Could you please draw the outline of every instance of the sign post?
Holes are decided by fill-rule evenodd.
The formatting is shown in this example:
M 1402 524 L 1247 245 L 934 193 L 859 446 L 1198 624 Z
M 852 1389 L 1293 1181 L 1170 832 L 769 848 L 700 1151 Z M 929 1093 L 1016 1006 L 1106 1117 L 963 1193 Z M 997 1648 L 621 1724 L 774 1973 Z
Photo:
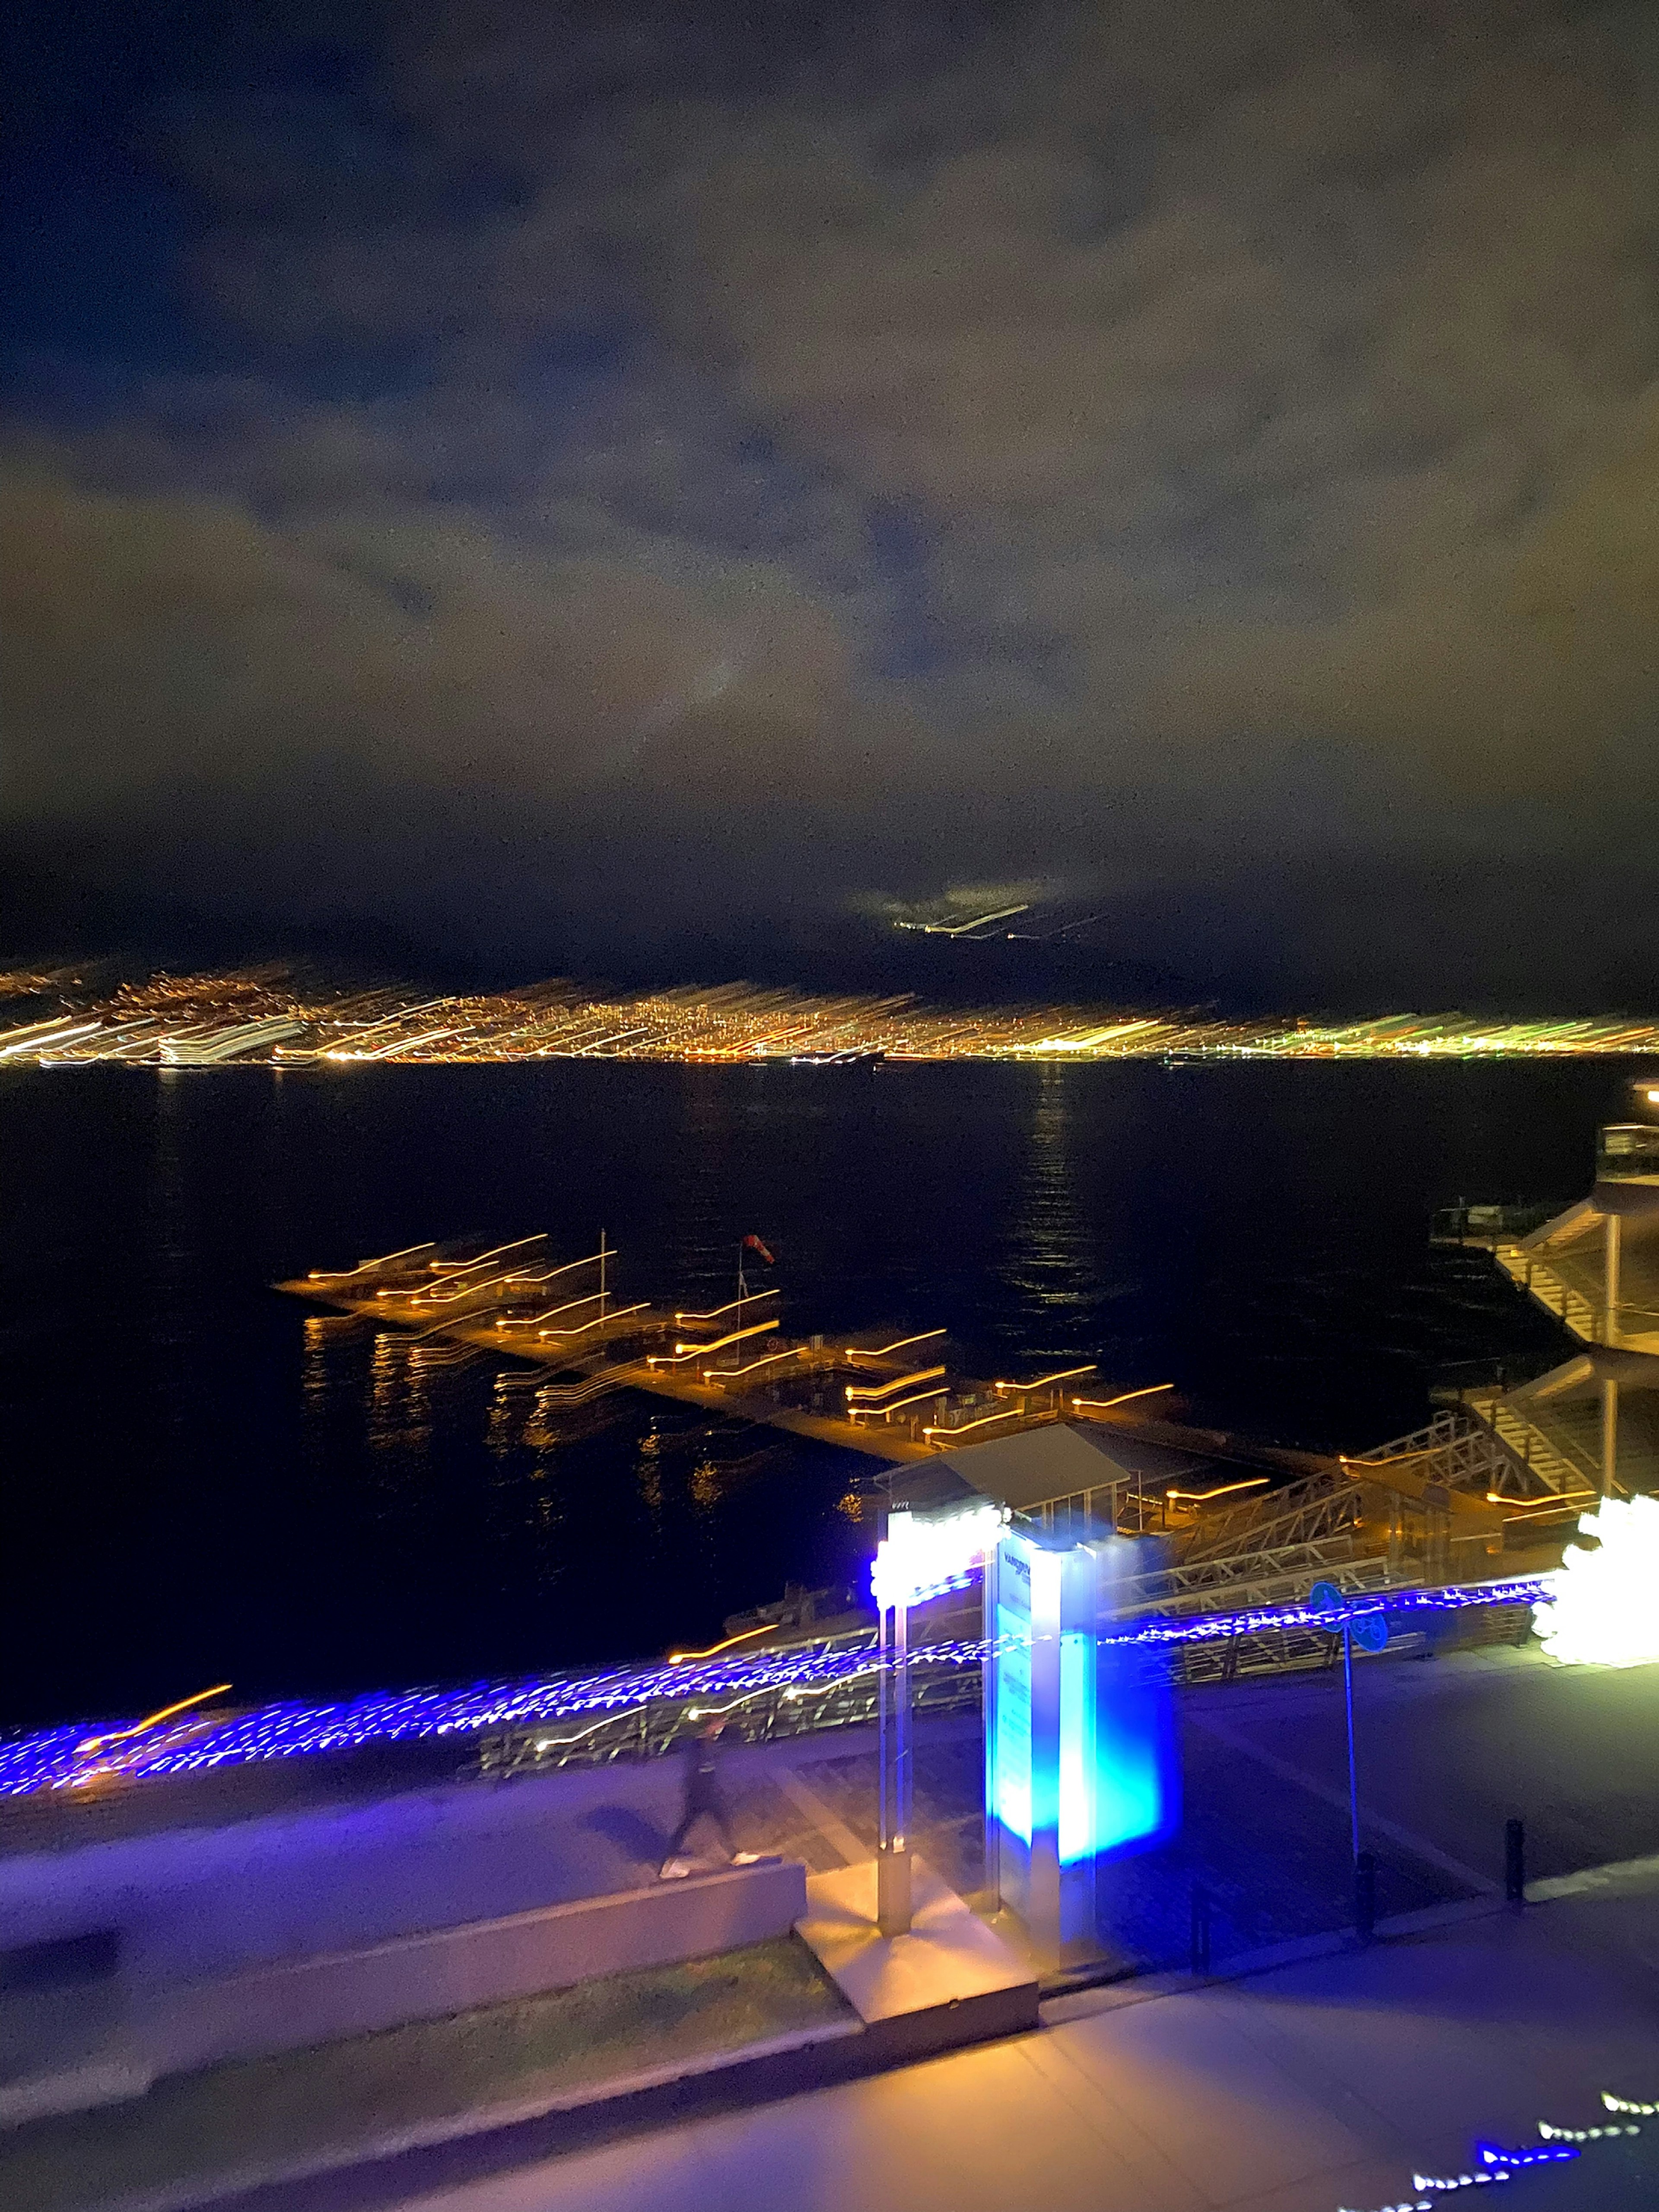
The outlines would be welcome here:
M 881 1659 L 878 1729 L 879 1793 L 878 1870 L 878 1923 L 884 1936 L 906 1933 L 911 1925 L 912 1894 L 909 1835 L 911 1796 L 910 1705 L 907 1599 L 902 1595 L 881 1613 Z
M 1362 1649 L 1375 1652 L 1386 1647 L 1388 1638 L 1386 1618 L 1379 1612 L 1368 1612 L 1355 1624 L 1352 1598 L 1328 1580 L 1315 1583 L 1309 1597 L 1310 1607 L 1321 1614 L 1340 1615 L 1343 1648 L 1352 1860 L 1357 1868 L 1360 1860 L 1359 1826 L 1352 1678 L 1352 1646 L 1358 1639 Z
M 1145 1562 L 1130 1540 L 1114 1537 L 1062 1547 L 1034 1534 L 1007 1533 L 1000 1540 L 986 1571 L 986 1814 L 988 1867 L 999 1902 L 1019 1916 L 1036 1954 L 1053 1962 L 1092 1954 L 1097 1944 L 1096 1873 L 1105 1860 L 1156 1841 L 1173 1826 L 1176 1796 L 1168 1686 L 1159 1659 L 1110 1638 L 1111 1601 L 1116 1582 Z

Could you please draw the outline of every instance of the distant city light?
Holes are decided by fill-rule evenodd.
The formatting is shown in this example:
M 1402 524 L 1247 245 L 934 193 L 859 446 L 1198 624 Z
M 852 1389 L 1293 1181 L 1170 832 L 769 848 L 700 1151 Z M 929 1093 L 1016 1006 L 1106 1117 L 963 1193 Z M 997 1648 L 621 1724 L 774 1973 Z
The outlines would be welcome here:
M 390 989 L 333 994 L 263 969 L 182 977 L 159 975 L 143 985 L 124 985 L 106 1000 L 0 1030 L 0 1060 L 60 1066 L 107 1060 L 185 1067 L 254 1062 L 282 1066 L 601 1058 L 746 1063 L 774 1061 L 845 1071 L 877 1061 L 1307 1059 L 1467 1059 L 1659 1053 L 1659 1024 L 1618 1019 L 1480 1024 L 1457 1014 L 1404 1014 L 1340 1024 L 1287 1018 L 1257 1024 L 1227 1023 L 1198 1013 L 1068 1007 L 930 1008 L 908 994 L 807 994 L 739 983 L 599 999 L 562 980 L 504 994 L 420 999 Z M 942 926 L 942 934 L 983 925 L 985 916 Z M 1646 1103 L 1659 1105 L 1659 1088 L 1638 1080 Z

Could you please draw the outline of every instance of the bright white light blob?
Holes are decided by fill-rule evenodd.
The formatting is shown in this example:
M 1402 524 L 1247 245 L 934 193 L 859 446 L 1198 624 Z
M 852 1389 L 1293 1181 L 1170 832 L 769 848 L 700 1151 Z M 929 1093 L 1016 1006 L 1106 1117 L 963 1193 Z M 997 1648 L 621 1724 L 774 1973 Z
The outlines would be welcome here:
M 890 1514 L 887 1536 L 878 1545 L 871 1575 L 872 1595 L 882 1612 L 900 1605 L 908 1607 L 953 1586 L 980 1565 L 995 1547 L 1007 1517 L 1006 1509 L 987 1504 L 926 1520 L 902 1510 Z
M 1534 1608 L 1534 1623 L 1547 1656 L 1559 1663 L 1626 1667 L 1659 1662 L 1659 1500 L 1640 1495 L 1626 1503 L 1608 1498 L 1579 1517 L 1579 1534 L 1599 1541 L 1595 1550 L 1569 1547 L 1561 1570 L 1548 1577 L 1553 1598 Z

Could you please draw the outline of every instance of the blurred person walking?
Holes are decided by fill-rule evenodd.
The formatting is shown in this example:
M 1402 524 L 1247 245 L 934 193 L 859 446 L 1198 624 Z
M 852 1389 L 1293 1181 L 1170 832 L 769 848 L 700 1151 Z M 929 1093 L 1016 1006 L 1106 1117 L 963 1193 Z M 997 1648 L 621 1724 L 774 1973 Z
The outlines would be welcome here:
M 717 1721 L 705 1724 L 687 1744 L 683 1814 L 670 1842 L 667 1857 L 661 1869 L 662 1879 L 686 1876 L 692 1869 L 682 1854 L 691 1834 L 700 1821 L 706 1821 L 717 1830 L 728 1860 L 738 1858 L 731 1819 L 718 1769 L 720 1747 L 724 1731 L 723 1723 Z

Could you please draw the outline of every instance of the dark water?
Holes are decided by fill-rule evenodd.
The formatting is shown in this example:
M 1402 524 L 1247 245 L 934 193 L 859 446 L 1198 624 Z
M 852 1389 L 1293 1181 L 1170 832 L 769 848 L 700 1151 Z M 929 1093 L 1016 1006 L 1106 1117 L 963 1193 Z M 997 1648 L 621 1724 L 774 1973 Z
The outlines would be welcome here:
M 1098 1360 L 1103 1385 L 1176 1382 L 1198 1419 L 1304 1445 L 1362 1449 L 1426 1419 L 1434 1384 L 1553 1363 L 1559 1339 L 1479 1261 L 1428 1251 L 1429 1211 L 1459 1196 L 1571 1196 L 1586 1186 L 1595 1125 L 1626 1110 L 1626 1066 L 705 1068 L 596 1063 L 434 1069 L 5 1072 L 0 1103 L 0 1725 L 143 1706 L 228 1678 L 249 1697 L 574 1664 L 716 1635 L 723 1614 L 804 1583 L 850 1576 L 863 1547 L 849 1496 L 872 1462 L 631 1397 L 610 1401 L 582 1435 L 536 1430 L 528 1394 L 500 1392 L 489 1362 L 416 1373 L 404 1344 L 315 1320 L 266 1287 L 273 1279 L 435 1237 L 549 1231 L 566 1257 L 592 1249 L 602 1225 L 623 1252 L 618 1285 L 633 1296 L 714 1303 L 730 1294 L 737 1239 L 757 1230 L 776 1251 L 789 1328 L 949 1325 L 963 1371 L 993 1376 L 1068 1356 Z

